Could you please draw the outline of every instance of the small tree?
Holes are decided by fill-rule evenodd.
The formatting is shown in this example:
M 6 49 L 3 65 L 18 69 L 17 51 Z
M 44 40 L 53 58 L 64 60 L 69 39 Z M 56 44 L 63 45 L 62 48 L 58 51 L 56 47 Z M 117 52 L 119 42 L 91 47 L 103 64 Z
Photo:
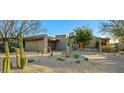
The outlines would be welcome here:
M 74 30 L 76 33 L 75 39 L 79 44 L 80 42 L 83 43 L 84 47 L 88 44 L 89 44 L 90 40 L 93 38 L 92 29 L 87 26 L 84 26 L 80 27 L 76 27 Z

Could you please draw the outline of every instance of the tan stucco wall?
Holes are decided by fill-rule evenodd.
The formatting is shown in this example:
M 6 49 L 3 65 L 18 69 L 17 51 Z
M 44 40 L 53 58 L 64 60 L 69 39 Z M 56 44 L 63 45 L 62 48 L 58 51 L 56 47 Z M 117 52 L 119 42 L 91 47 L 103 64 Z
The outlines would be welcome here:
M 44 48 L 44 44 L 43 40 L 38 40 L 34 41 L 25 41 L 25 50 L 30 51 L 38 51 L 42 50 L 42 52 Z
M 86 46 L 86 47 L 91 48 L 95 48 L 96 41 L 94 37 L 91 41 L 90 39 L 90 43 L 87 45 Z

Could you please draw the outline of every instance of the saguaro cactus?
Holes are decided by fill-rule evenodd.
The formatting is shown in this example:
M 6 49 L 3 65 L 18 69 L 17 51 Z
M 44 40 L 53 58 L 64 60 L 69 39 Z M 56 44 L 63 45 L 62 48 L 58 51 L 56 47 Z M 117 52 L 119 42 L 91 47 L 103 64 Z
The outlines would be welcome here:
M 19 41 L 20 51 L 20 58 L 21 64 L 20 65 L 22 69 L 27 65 L 26 59 L 27 61 L 26 56 L 24 52 L 23 41 L 23 37 L 22 33 L 19 37 Z
M 26 53 L 25 54 L 25 66 L 27 66 L 28 62 L 28 57 Z
M 68 38 L 70 37 L 67 37 L 67 41 L 66 48 L 66 57 L 70 57 L 71 56 L 72 48 L 72 43 L 70 39 Z
M 6 72 L 9 73 L 10 72 L 11 64 L 10 60 L 10 56 L 5 57 L 7 58 L 7 68 Z
M 9 50 L 9 46 L 7 41 L 5 41 L 4 45 L 5 43 L 5 46 L 6 56 L 3 61 L 3 73 L 7 73 L 10 72 L 11 64 L 10 55 Z
M 3 61 L 3 71 L 1 72 L 6 73 L 7 71 L 7 58 L 5 57 Z
M 19 49 L 16 49 L 16 64 L 17 68 L 18 68 L 22 67 L 20 65 L 20 58 Z

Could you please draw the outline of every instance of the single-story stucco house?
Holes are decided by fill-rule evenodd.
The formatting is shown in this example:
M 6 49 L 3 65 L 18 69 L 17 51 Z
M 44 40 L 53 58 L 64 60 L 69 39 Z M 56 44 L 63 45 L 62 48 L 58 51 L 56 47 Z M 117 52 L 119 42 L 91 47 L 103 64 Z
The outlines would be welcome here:
M 29 37 L 25 38 L 24 41 L 24 46 L 26 51 L 44 51 L 44 53 L 47 53 L 48 52 L 48 48 L 51 47 L 52 50 L 58 51 L 62 51 L 66 50 L 66 46 L 68 41 L 67 39 L 67 35 L 56 35 L 55 37 L 51 37 L 46 35 L 41 35 L 43 36 Z M 95 49 L 100 52 L 106 48 L 107 48 L 107 47 L 109 43 L 110 38 L 109 40 L 109 38 L 105 38 L 97 37 L 94 36 L 92 40 L 90 42 L 85 48 L 91 49 Z M 71 40 L 74 46 L 73 45 L 74 49 L 81 49 L 83 48 L 79 45 L 81 44 L 76 43 L 75 38 L 74 40 L 74 35 L 73 37 L 71 36 L 70 35 L 71 39 Z
M 57 51 L 64 51 L 66 50 L 66 46 L 68 41 L 67 39 L 67 35 L 56 35 L 55 37 L 51 37 L 45 34 L 41 34 L 43 35 L 35 36 L 25 37 L 24 40 L 24 45 L 25 51 L 29 52 L 44 51 L 42 52 L 47 53 L 49 49 L 49 46 L 52 50 Z M 102 52 L 103 49 L 106 48 L 109 43 L 110 38 L 109 40 L 109 38 L 105 38 L 97 37 L 94 36 L 92 40 L 91 39 L 90 44 L 88 44 L 85 48 L 91 49 L 95 49 L 99 51 L 100 52 Z M 74 46 L 74 49 L 81 49 L 84 47 L 81 47 L 81 45 L 77 43 L 76 42 L 74 38 L 76 36 L 69 35 L 71 39 Z

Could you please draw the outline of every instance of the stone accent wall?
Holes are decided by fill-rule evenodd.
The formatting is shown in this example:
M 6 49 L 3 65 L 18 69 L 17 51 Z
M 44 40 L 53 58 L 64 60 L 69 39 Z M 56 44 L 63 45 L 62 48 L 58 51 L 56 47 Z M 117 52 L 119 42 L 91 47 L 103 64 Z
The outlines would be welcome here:
M 56 50 L 61 51 L 67 50 L 66 49 L 66 43 L 67 45 L 66 35 L 56 35 L 56 38 L 59 39 L 59 42 L 56 43 Z

